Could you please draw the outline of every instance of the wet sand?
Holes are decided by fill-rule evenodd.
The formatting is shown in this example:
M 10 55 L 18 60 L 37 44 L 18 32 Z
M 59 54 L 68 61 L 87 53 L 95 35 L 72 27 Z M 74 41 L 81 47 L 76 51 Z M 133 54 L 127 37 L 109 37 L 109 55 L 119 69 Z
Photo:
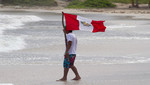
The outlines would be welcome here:
M 144 64 L 128 64 L 120 65 L 122 64 L 112 65 L 98 65 L 100 64 L 95 65 L 87 64 L 83 64 L 81 65 L 77 64 L 77 67 L 82 78 L 80 81 L 76 81 L 70 80 L 75 77 L 74 76 L 73 72 L 70 70 L 68 77 L 68 80 L 65 82 L 57 82 L 56 80 L 62 77 L 63 69 L 61 65 L 3 65 L 0 66 L 0 77 L 0 83 L 11 83 L 14 85 L 149 85 L 150 83 L 150 68 L 148 68 L 150 64 L 146 64 L 146 63 Z

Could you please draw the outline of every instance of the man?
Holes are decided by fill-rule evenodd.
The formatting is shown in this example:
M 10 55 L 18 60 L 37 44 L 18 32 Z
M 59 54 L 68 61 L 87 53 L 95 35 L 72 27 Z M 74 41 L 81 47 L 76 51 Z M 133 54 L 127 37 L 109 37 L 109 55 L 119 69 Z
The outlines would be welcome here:
M 64 73 L 63 77 L 59 80 L 57 81 L 66 81 L 67 80 L 67 76 L 69 69 L 70 68 L 71 68 L 75 75 L 75 78 L 72 80 L 80 80 L 81 78 L 78 72 L 76 66 L 75 68 L 74 63 L 76 56 L 77 41 L 77 39 L 73 33 L 71 32 L 73 31 L 69 31 L 65 29 L 63 30 L 65 34 L 66 32 L 67 45 L 66 50 L 64 56 L 65 56 L 64 61 L 64 66 L 63 64 L 64 68 Z

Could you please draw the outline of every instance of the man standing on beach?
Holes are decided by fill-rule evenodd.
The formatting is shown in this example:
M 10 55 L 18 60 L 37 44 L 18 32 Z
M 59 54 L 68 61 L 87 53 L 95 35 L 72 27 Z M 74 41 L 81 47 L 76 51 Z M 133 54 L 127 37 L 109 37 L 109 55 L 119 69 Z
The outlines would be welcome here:
M 64 68 L 64 73 L 63 77 L 59 80 L 57 81 L 66 81 L 67 80 L 67 76 L 69 69 L 70 68 L 71 68 L 75 75 L 75 78 L 72 80 L 80 80 L 81 78 L 77 70 L 77 69 L 74 65 L 74 63 L 76 56 L 77 40 L 77 39 L 75 35 L 75 34 L 72 33 L 72 30 L 69 30 L 69 31 L 65 29 L 63 30 L 66 35 L 67 41 L 67 45 L 66 50 L 64 56 L 65 56 L 64 61 L 64 66 L 63 64 Z

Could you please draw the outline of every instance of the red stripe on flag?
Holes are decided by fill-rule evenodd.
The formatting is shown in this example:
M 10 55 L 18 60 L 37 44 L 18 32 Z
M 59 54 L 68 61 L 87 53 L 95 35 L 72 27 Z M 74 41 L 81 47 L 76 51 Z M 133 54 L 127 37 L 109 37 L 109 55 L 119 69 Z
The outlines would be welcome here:
M 77 15 L 75 15 L 64 13 L 65 18 L 66 22 L 66 30 L 79 30 L 79 21 L 77 19 Z
M 91 32 L 105 32 L 106 27 L 105 27 L 103 23 L 105 21 L 96 21 L 92 20 L 91 24 L 93 25 L 93 31 Z

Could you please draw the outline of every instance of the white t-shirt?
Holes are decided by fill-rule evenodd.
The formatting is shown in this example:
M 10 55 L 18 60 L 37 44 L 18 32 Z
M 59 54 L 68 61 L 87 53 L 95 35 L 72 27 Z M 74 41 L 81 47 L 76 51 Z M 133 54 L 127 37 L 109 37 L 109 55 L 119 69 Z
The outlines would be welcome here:
M 69 34 L 66 34 L 67 42 L 72 41 L 72 44 L 70 49 L 69 50 L 69 54 L 76 54 L 77 43 L 77 39 L 75 35 L 76 34 L 71 33 L 67 33 Z

